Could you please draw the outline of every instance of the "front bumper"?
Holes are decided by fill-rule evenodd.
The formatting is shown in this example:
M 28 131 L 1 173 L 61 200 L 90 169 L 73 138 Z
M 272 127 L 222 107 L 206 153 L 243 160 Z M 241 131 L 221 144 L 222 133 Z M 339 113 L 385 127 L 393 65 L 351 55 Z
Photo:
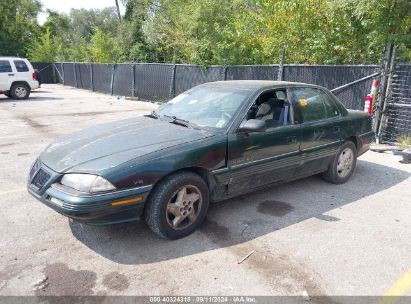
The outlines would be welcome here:
M 44 204 L 64 215 L 77 221 L 93 225 L 103 225 L 126 222 L 140 219 L 143 213 L 145 202 L 152 188 L 152 185 L 106 193 L 91 194 L 87 194 L 65 187 L 54 181 L 62 177 L 57 174 L 52 174 L 49 182 L 45 183 L 44 187 L 39 189 L 29 182 L 27 188 L 29 193 Z

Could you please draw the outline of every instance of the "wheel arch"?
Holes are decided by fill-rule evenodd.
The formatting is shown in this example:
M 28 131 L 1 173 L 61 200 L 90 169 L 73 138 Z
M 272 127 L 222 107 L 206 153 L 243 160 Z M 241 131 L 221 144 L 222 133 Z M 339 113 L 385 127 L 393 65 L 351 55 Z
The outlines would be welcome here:
M 31 87 L 29 83 L 25 81 L 20 80 L 14 81 L 13 81 L 10 86 L 10 91 L 13 85 L 22 84 L 26 85 L 29 89 L 30 91 L 31 89 Z
M 195 166 L 189 166 L 191 167 L 186 167 L 171 171 L 160 178 L 154 183 L 153 188 L 163 180 L 168 177 L 172 175 L 184 172 L 190 172 L 199 175 L 206 183 L 208 187 L 210 192 L 212 192 L 212 191 L 216 185 L 216 181 L 214 176 L 211 171 L 203 167 Z
M 356 148 L 357 152 L 357 153 L 361 150 L 362 144 L 361 140 L 358 136 L 354 135 L 353 135 L 351 136 L 350 136 L 346 138 L 345 137 L 345 141 L 349 141 L 353 142 Z

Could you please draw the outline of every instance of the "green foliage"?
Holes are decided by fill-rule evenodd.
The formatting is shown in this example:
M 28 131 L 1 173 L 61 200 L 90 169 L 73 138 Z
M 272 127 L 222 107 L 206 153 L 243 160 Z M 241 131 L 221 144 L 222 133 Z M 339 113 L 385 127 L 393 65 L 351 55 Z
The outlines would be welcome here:
M 143 32 L 143 27 L 146 21 L 149 4 L 148 0 L 129 0 L 126 5 L 126 10 L 124 20 L 118 29 L 117 40 L 122 49 L 124 57 L 131 61 L 142 62 L 153 62 L 157 61 L 159 57 L 154 48 L 146 42 L 146 38 Z
M 148 40 L 161 49 L 167 60 L 171 60 L 172 50 L 176 50 L 178 61 L 205 64 L 218 64 L 225 60 L 229 64 L 253 64 L 277 62 L 282 48 L 287 48 L 287 61 L 294 63 L 328 63 L 332 64 L 349 63 L 379 63 L 384 46 L 388 42 L 402 43 L 411 25 L 410 16 L 410 2 L 406 0 L 348 0 L 342 1 L 314 0 L 234 0 L 230 1 L 212 0 L 197 1 L 187 0 L 159 0 L 150 7 L 151 17 L 147 20 L 145 33 Z
M 106 63 L 115 62 L 119 62 L 121 58 L 121 51 L 119 47 L 114 38 L 111 37 L 104 33 L 102 29 L 96 27 L 94 29 L 94 33 L 91 39 L 91 45 L 89 46 L 89 50 L 91 62 Z
M 123 60 L 121 46 L 121 42 L 116 40 L 119 23 L 115 7 L 98 10 L 72 9 L 69 15 L 62 14 L 48 10 L 48 19 L 42 27 L 40 31 L 27 47 L 28 55 L 31 60 L 54 61 L 99 62 L 97 63 L 116 62 Z
M 411 136 L 405 135 L 401 135 L 396 138 L 396 141 L 400 147 L 400 148 L 405 149 L 411 147 Z
M 25 56 L 25 48 L 29 43 L 32 37 L 36 35 L 36 31 L 38 31 L 38 25 L 36 19 L 36 17 L 41 8 L 40 2 L 37 0 L 0 0 L 0 55 L 5 56 L 5 55 L 16 56 Z
M 48 62 L 59 61 L 59 56 L 62 52 L 62 42 L 60 36 L 52 36 L 50 28 L 46 28 L 46 31 L 38 36 L 38 38 L 32 42 L 29 46 L 27 50 L 27 55 L 32 61 L 43 62 Z
M 102 10 L 72 10 L 69 15 L 50 12 L 47 22 L 40 28 L 36 25 L 28 34 L 36 39 L 27 39 L 25 43 L 33 41 L 28 49 L 31 58 L 37 58 L 41 52 L 44 59 L 72 61 L 112 62 L 125 61 L 148 62 L 170 62 L 175 60 L 180 63 L 194 63 L 206 66 L 212 64 L 267 64 L 278 63 L 282 49 L 286 48 L 286 62 L 293 63 L 351 64 L 380 63 L 386 42 L 398 44 L 400 59 L 406 61 L 411 60 L 411 2 L 407 0 L 206 0 L 199 1 L 189 0 L 122 0 L 126 7 L 126 12 L 120 23 L 115 6 Z M 36 3 L 36 0 L 2 0 L 11 7 L 16 3 Z M 0 37 L 5 34 L 0 31 Z
M 97 27 L 109 36 L 114 37 L 116 34 L 119 23 L 116 11 L 114 7 L 109 7 L 100 10 L 98 9 L 93 9 L 89 10 L 83 9 L 71 9 L 70 14 L 70 30 L 71 34 L 75 37 L 81 37 L 85 39 L 85 40 L 89 40 L 94 33 Z

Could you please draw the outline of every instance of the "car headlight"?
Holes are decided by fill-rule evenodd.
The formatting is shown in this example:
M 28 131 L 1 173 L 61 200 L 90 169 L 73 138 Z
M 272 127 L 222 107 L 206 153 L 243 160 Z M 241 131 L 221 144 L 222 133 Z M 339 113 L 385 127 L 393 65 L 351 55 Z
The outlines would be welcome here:
M 112 190 L 116 189 L 111 183 L 102 177 L 97 175 L 85 174 L 65 174 L 61 180 L 61 184 L 79 191 L 89 193 L 93 193 Z

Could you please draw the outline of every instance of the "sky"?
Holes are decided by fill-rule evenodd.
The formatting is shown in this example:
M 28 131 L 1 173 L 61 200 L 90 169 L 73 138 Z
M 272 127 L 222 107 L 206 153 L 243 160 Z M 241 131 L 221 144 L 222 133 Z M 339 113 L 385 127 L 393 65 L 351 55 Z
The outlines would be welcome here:
M 75 8 L 78 9 L 82 8 L 89 9 L 99 9 L 104 8 L 110 6 L 115 6 L 115 0 L 40 0 L 43 5 L 43 11 L 50 9 L 58 11 L 64 13 L 69 13 L 71 8 Z M 41 25 L 46 21 L 47 17 L 47 13 L 40 13 L 38 16 L 38 21 Z M 121 13 L 124 14 L 124 7 L 120 1 L 119 1 Z

